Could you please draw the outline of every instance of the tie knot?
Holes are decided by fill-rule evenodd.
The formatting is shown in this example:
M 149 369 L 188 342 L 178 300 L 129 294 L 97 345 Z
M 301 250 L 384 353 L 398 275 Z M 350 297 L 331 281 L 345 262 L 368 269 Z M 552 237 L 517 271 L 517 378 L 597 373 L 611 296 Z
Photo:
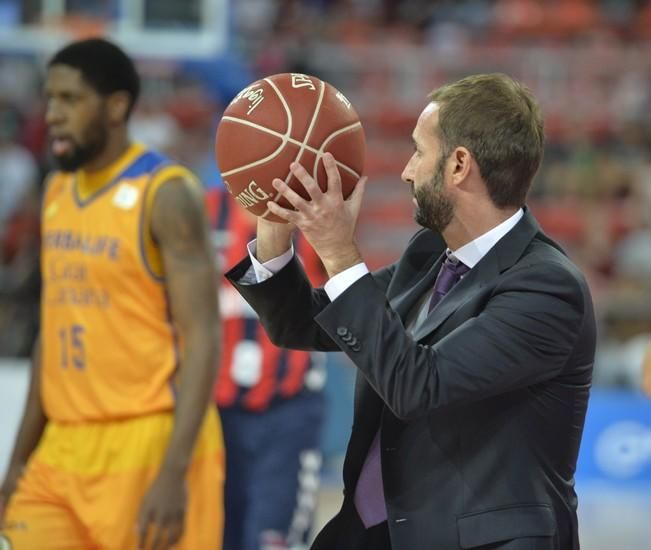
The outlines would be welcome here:
M 461 261 L 448 256 L 444 263 L 443 269 L 447 270 L 451 272 L 455 275 L 460 278 L 468 272 L 470 268 Z
M 429 306 L 429 312 L 433 309 L 448 291 L 468 272 L 470 268 L 461 262 L 448 256 L 441 267 L 435 283 L 434 289 Z

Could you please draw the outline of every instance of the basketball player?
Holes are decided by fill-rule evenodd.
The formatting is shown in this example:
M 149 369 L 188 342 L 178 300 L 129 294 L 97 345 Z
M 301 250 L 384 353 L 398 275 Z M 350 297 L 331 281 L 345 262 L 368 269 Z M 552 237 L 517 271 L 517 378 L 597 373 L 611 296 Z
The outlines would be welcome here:
M 232 286 L 224 280 L 220 290 L 224 339 L 215 396 L 223 426 L 227 460 L 226 465 L 224 550 L 247 550 L 299 548 L 307 542 L 313 518 L 321 461 L 319 446 L 325 411 L 323 389 L 325 382 L 324 354 L 278 348 L 272 344 L 254 312 Z M 206 193 L 206 206 L 220 254 L 225 265 L 234 263 L 245 244 L 256 236 L 256 217 L 234 201 L 230 195 L 220 188 L 213 188 Z M 324 269 L 318 257 L 300 234 L 293 245 L 309 277 L 316 285 L 324 283 Z
M 215 270 L 199 182 L 188 170 L 128 139 L 126 124 L 138 95 L 139 79 L 132 62 L 117 46 L 101 39 L 72 43 L 55 54 L 48 65 L 45 89 L 51 153 L 60 169 L 48 179 L 42 210 L 42 266 L 41 333 L 35 349 L 28 401 L 2 492 L 4 535 L 14 550 L 173 548 L 177 549 L 220 549 L 222 536 L 223 444 L 218 417 L 210 401 L 218 353 L 218 312 Z

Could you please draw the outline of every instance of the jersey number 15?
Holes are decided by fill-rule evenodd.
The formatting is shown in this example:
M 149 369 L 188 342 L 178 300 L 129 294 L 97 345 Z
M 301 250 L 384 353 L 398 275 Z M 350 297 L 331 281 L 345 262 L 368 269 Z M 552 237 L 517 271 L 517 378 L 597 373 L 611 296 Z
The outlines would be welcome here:
M 85 351 L 83 339 L 85 329 L 82 325 L 75 324 L 59 329 L 59 337 L 61 349 L 61 367 L 66 368 L 71 365 L 80 370 L 85 368 Z

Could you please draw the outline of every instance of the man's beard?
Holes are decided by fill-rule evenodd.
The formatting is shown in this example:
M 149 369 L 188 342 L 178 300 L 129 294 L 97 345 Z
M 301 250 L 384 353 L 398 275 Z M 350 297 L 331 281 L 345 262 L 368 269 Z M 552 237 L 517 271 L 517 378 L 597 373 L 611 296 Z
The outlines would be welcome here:
M 422 185 L 415 190 L 414 194 L 417 204 L 415 215 L 415 220 L 418 224 L 435 232 L 441 233 L 450 223 L 454 215 L 454 203 L 445 192 L 444 187 L 444 176 L 443 174 L 446 158 L 441 157 L 430 181 L 426 184 Z
M 59 156 L 53 155 L 54 161 L 58 168 L 64 171 L 70 172 L 78 170 L 101 154 L 105 148 L 108 140 L 108 130 L 106 122 L 100 117 L 96 121 L 89 125 L 83 140 L 84 144 L 81 145 L 73 141 L 72 147 L 70 152 L 64 155 Z

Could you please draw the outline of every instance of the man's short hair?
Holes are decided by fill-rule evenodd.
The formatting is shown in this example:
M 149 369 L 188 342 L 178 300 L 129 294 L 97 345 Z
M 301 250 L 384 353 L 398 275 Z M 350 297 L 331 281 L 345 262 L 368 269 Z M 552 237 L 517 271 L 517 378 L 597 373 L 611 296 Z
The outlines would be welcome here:
M 140 90 L 140 79 L 132 59 L 118 46 L 104 39 L 94 38 L 74 42 L 59 50 L 49 61 L 48 68 L 57 65 L 65 65 L 79 70 L 83 78 L 99 95 L 106 96 L 118 91 L 125 91 L 129 94 L 130 100 L 126 117 L 129 117 L 138 98 Z
M 467 77 L 434 90 L 428 97 L 440 105 L 438 127 L 442 155 L 446 157 L 458 146 L 466 147 L 476 161 L 493 203 L 500 208 L 523 205 L 532 182 L 542 160 L 544 144 L 544 136 L 542 116 L 536 100 L 531 91 L 522 84 L 504 74 L 481 74 Z

